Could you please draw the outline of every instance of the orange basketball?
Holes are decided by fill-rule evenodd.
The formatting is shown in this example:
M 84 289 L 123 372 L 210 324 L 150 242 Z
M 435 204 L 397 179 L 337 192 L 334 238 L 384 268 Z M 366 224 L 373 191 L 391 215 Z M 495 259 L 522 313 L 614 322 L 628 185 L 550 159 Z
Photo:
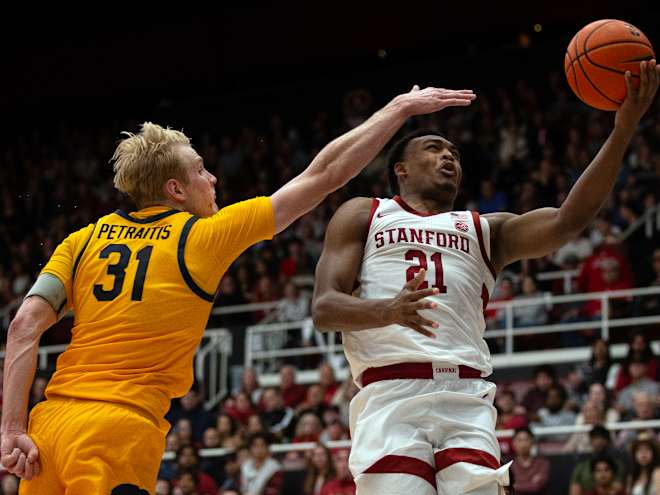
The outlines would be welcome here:
M 641 61 L 649 60 L 655 57 L 652 45 L 644 34 L 633 25 L 619 20 L 605 19 L 590 23 L 580 30 L 572 39 L 567 49 L 564 66 L 567 79 L 572 90 L 584 103 L 598 109 L 612 111 L 617 110 L 626 95 L 624 74 L 628 70 L 633 74 L 633 84 L 639 85 L 639 65 Z

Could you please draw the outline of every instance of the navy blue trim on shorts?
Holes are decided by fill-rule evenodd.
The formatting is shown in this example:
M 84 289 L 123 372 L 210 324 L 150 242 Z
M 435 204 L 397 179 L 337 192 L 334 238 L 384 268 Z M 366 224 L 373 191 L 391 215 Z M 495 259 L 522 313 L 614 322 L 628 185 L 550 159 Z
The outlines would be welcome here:
M 193 216 L 188 220 L 186 222 L 182 230 L 178 245 L 177 255 L 178 265 L 184 280 L 188 286 L 194 293 L 205 301 L 212 302 L 215 300 L 215 295 L 207 292 L 197 285 L 193 279 L 185 264 L 185 247 L 188 236 L 192 227 L 199 217 Z
M 174 214 L 182 212 L 181 210 L 171 209 L 166 211 L 143 218 L 134 217 L 127 213 L 121 210 L 116 210 L 114 213 L 129 221 L 140 224 L 145 224 L 154 222 L 162 219 Z

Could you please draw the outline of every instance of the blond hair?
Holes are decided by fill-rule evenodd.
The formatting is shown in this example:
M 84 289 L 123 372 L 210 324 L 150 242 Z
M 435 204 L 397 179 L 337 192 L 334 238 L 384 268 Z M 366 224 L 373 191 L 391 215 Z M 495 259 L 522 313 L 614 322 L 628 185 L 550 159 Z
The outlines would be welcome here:
M 120 191 L 129 195 L 139 207 L 165 199 L 163 186 L 167 180 L 174 178 L 187 184 L 187 177 L 185 168 L 175 150 L 175 144 L 190 145 L 190 139 L 182 132 L 159 126 L 150 122 L 143 122 L 140 133 L 121 132 L 127 137 L 119 143 L 113 155 L 114 186 Z

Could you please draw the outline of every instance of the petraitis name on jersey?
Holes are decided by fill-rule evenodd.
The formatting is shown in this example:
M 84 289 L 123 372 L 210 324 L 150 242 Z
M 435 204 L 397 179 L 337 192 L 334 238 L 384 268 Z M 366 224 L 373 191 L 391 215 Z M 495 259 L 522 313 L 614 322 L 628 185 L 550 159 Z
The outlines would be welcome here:
M 461 235 L 422 229 L 398 227 L 379 231 L 374 234 L 375 247 L 380 248 L 386 245 L 404 242 L 409 243 L 424 244 L 444 248 L 456 249 L 466 253 L 470 252 L 470 239 Z

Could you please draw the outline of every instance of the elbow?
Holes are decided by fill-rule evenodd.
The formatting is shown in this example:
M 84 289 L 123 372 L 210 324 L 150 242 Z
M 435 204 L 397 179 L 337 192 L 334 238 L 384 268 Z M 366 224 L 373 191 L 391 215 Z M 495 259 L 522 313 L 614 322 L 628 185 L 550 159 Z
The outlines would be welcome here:
M 29 321 L 29 319 L 24 316 L 17 315 L 11 322 L 7 331 L 7 343 L 13 342 L 17 343 L 30 344 L 39 343 L 40 334 L 36 333 L 36 325 Z
M 592 216 L 580 216 L 568 214 L 567 214 L 561 208 L 557 209 L 555 221 L 556 226 L 556 230 L 560 235 L 565 243 L 567 242 L 579 236 L 579 235 L 589 224 L 593 218 Z
M 312 320 L 315 328 L 319 331 L 323 333 L 330 331 L 328 317 L 327 318 L 328 312 L 325 310 L 322 297 L 321 297 L 314 300 L 312 306 Z

